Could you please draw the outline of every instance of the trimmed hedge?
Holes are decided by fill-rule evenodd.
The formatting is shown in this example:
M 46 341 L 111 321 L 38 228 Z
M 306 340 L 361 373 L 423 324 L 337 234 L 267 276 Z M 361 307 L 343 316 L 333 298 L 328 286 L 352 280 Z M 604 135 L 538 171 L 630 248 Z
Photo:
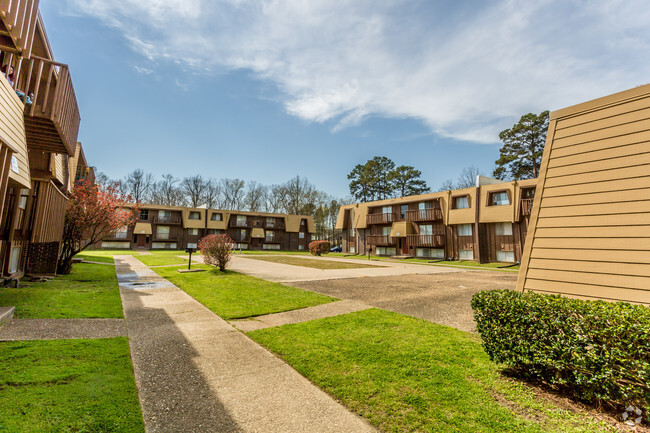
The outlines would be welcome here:
M 312 241 L 309 245 L 309 250 L 312 255 L 321 256 L 322 254 L 326 254 L 330 252 L 330 243 L 325 240 L 318 240 L 316 241 Z
M 472 303 L 478 331 L 482 338 L 485 350 L 492 360 L 506 365 L 524 377 L 545 383 L 575 398 L 593 404 L 604 404 L 616 410 L 631 404 L 644 409 L 647 415 L 650 405 L 650 308 L 621 302 L 587 301 L 566 298 L 558 295 L 546 295 L 527 292 L 523 293 L 508 290 L 481 291 L 473 296 Z

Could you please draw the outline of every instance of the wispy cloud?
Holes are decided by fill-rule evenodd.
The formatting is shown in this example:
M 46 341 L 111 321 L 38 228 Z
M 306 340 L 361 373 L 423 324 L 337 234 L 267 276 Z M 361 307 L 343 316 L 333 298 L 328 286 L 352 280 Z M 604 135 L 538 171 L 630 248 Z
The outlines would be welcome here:
M 123 0 L 115 3 L 102 0 L 67 0 L 72 11 L 94 17 L 123 33 L 132 48 L 160 66 L 170 61 L 198 71 L 248 69 L 261 79 L 272 81 L 280 89 L 287 112 L 310 122 L 331 122 L 335 131 L 362 122 L 370 116 L 420 119 L 435 133 L 465 141 L 496 142 L 498 131 L 513 124 L 522 113 L 558 108 L 644 83 L 649 75 L 650 11 L 642 0 L 544 0 L 536 1 L 504 0 L 463 6 L 463 2 L 407 0 L 378 1 L 284 0 Z
M 150 75 L 154 73 L 154 70 L 152 69 L 136 65 L 134 68 L 138 73 L 145 75 Z

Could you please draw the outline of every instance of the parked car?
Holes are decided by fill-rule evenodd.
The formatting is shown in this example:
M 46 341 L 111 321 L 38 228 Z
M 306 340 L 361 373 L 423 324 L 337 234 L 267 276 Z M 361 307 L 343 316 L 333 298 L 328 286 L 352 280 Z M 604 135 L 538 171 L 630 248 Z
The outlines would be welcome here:
M 342 252 L 342 247 L 340 246 L 335 246 L 330 249 L 330 252 L 340 252 L 338 253 Z

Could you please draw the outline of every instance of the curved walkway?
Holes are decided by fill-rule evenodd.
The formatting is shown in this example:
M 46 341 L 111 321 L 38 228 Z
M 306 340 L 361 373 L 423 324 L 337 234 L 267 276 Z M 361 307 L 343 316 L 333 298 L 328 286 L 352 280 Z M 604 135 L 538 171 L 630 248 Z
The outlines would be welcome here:
M 371 425 L 345 408 L 282 361 L 238 331 L 184 292 L 158 275 L 131 255 L 114 256 L 127 325 L 134 370 L 147 432 L 262 432 L 266 433 L 319 432 L 363 433 L 376 431 Z

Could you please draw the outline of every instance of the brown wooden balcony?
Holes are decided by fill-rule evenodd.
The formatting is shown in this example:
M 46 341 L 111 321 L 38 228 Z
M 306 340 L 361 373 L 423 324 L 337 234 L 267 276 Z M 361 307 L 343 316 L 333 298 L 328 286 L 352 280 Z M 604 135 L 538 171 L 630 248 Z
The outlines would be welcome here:
M 374 214 L 368 214 L 366 222 L 368 224 L 388 224 L 398 220 L 395 213 L 376 213 Z
M 28 59 L 16 57 L 9 61 L 14 67 L 15 80 L 13 84 L 14 89 L 28 95 L 33 92 L 32 104 L 25 104 L 24 117 L 27 143 L 30 150 L 36 150 L 73 155 L 76 145 L 80 121 L 80 116 L 73 85 L 67 65 L 35 56 Z
M 406 211 L 406 220 L 411 222 L 428 221 L 435 221 L 442 220 L 443 218 L 442 210 L 438 208 L 427 208 L 425 209 L 410 210 Z
M 232 237 L 233 242 L 238 243 L 249 243 L 251 238 L 250 237 L 249 235 L 243 236 L 236 234 L 237 235 L 233 236 Z
M 166 236 L 162 235 L 162 236 L 154 234 L 153 237 L 153 242 L 177 242 L 178 240 L 178 236 L 176 235 L 172 235 Z
M 530 216 L 532 211 L 534 199 L 532 198 L 528 198 L 530 199 L 522 199 L 521 202 L 521 215 L 524 216 Z
M 440 248 L 444 247 L 445 241 L 445 236 L 441 234 L 433 234 L 431 235 L 408 235 L 408 241 L 410 246 L 417 247 L 423 247 Z
M 154 216 L 153 224 L 162 224 L 177 225 L 181 224 L 182 220 L 180 216 L 168 216 L 164 217 Z
M 284 221 L 280 220 L 277 220 L 273 223 L 268 222 L 264 222 L 263 227 L 270 230 L 283 230 L 285 229 L 285 225 Z
M 33 43 L 36 24 L 39 15 L 38 10 L 39 0 L 0 0 L 0 49 L 3 51 L 19 53 L 28 58 L 31 53 L 31 47 Z
M 385 246 L 396 246 L 396 239 L 388 235 L 368 235 L 367 239 L 368 245 Z
M 245 222 L 238 222 L 236 217 L 232 217 L 229 222 L 229 227 L 236 228 L 245 228 L 252 227 L 252 222 L 247 219 L 246 220 Z

